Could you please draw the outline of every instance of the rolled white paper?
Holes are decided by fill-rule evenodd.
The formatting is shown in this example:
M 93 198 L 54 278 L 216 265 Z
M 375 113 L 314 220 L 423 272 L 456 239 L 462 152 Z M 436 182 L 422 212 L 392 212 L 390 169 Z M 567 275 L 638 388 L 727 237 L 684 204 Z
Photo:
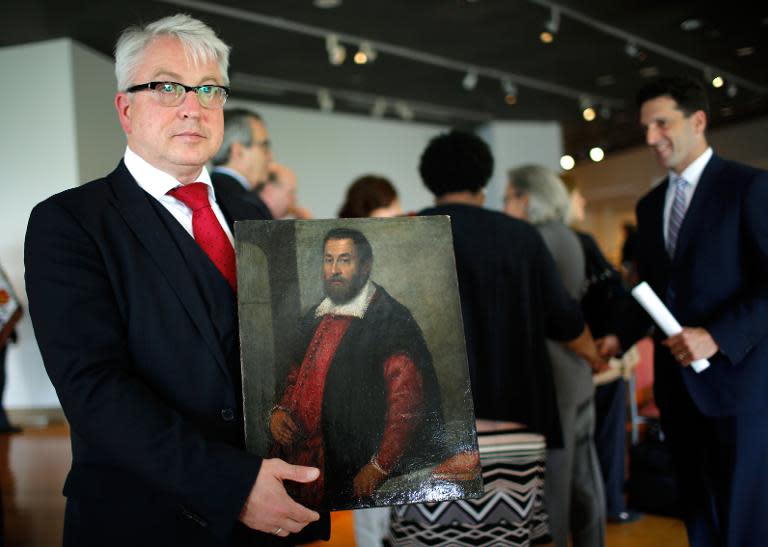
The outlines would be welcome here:
M 649 285 L 645 282 L 640 282 L 631 292 L 632 295 L 653 319 L 667 336 L 673 336 L 682 332 L 682 327 L 669 310 Z M 690 363 L 693 370 L 698 373 L 711 366 L 707 359 L 701 359 Z

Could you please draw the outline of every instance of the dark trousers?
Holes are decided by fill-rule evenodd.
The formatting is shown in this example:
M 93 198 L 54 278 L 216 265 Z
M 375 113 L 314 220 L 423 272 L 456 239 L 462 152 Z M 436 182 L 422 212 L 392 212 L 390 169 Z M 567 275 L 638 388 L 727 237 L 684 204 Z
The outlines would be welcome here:
M 768 428 L 768 410 L 752 414 L 721 417 L 708 417 L 701 414 L 685 393 L 681 394 L 669 408 L 662 408 L 661 421 L 670 446 L 674 465 L 682 493 L 684 518 L 691 547 L 745 547 L 765 544 L 768 533 Z
M 612 382 L 597 387 L 595 394 L 596 421 L 595 442 L 604 485 L 607 515 L 615 515 L 626 510 L 623 493 L 625 470 L 626 438 L 625 424 L 626 420 L 626 384 L 622 377 Z

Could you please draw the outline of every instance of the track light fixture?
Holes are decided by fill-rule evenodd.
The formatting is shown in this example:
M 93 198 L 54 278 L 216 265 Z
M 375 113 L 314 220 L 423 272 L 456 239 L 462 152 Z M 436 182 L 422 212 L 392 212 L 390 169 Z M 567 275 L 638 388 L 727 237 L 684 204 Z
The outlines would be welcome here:
M 579 100 L 579 107 L 581 111 L 583 119 L 589 122 L 593 121 L 597 117 L 597 113 L 594 105 L 594 101 L 590 97 L 586 96 L 582 96 Z
M 550 13 L 550 19 L 545 23 L 545 29 L 549 32 L 554 35 L 559 32 L 560 24 L 560 10 L 556 7 L 552 6 Z
M 550 18 L 544 23 L 544 29 L 539 36 L 542 43 L 548 44 L 553 42 L 555 36 L 558 32 L 560 27 L 560 12 L 559 8 L 553 6 L 550 11 Z
M 474 90 L 476 86 L 478 81 L 478 73 L 472 70 L 468 70 L 464 77 L 462 81 L 462 86 L 465 90 L 469 91 Z
M 513 83 L 511 79 L 507 77 L 502 79 L 500 83 L 505 96 L 504 99 L 507 104 L 512 105 L 517 104 L 518 91 L 518 87 Z
M 640 53 L 638 46 L 633 42 L 627 42 L 624 49 L 626 55 L 632 58 L 637 58 Z
M 361 64 L 372 63 L 377 58 L 377 53 L 370 43 L 371 42 L 366 41 L 362 41 L 354 57 L 355 64 Z
M 398 101 L 393 104 L 396 114 L 402 119 L 408 121 L 412 120 L 414 117 L 414 113 L 411 107 L 404 101 Z
M 337 66 L 342 65 L 346 58 L 346 49 L 344 45 L 340 43 L 337 35 L 333 34 L 326 35 L 326 49 L 328 56 L 328 60 L 331 65 Z
M 333 111 L 334 107 L 334 101 L 332 95 L 328 89 L 322 88 L 317 91 L 317 97 L 318 105 L 321 111 L 325 112 L 329 112 Z
M 379 118 L 383 117 L 388 107 L 388 104 L 386 99 L 379 97 L 374 100 L 371 107 L 370 113 L 372 117 Z

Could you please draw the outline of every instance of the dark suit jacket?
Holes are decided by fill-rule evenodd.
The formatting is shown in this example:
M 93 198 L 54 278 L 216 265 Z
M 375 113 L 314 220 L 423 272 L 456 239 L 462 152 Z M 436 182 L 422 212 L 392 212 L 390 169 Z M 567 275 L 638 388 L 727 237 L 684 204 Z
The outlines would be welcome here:
M 247 532 L 236 520 L 260 469 L 261 459 L 244 452 L 241 389 L 235 295 L 202 250 L 164 208 L 140 188 L 122 163 L 107 177 L 55 195 L 34 208 L 30 218 L 25 245 L 26 279 L 30 313 L 44 362 L 71 427 L 73 465 L 63 492 L 68 497 L 64 545 L 201 545 L 240 544 L 231 534 L 263 544 L 273 536 Z M 256 216 L 252 205 L 223 194 L 217 198 L 229 222 Z
M 274 218 L 268 207 L 260 198 L 257 192 L 248 190 L 235 178 L 223 172 L 218 172 L 214 170 L 210 174 L 212 183 L 217 197 L 225 195 L 230 196 L 234 196 L 253 204 L 259 211 L 258 216 L 250 219 L 252 220 L 273 220 Z
M 705 327 L 720 346 L 720 350 L 710 361 L 711 367 L 700 374 L 676 364 L 666 347 L 657 345 L 655 360 L 655 385 L 657 402 L 662 410 L 673 409 L 681 389 L 687 392 L 701 413 L 708 416 L 727 416 L 753 412 L 766 408 L 768 401 L 768 267 L 768 173 L 714 156 L 703 171 L 682 225 L 673 259 L 666 252 L 664 242 L 663 210 L 668 181 L 661 184 L 642 199 L 637 206 L 639 274 L 665 302 L 682 325 Z

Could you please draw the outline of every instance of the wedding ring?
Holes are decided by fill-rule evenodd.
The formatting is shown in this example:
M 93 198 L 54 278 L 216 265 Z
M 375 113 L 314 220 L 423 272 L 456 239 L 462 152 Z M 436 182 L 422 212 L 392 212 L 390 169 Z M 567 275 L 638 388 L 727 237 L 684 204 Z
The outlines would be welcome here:
M 275 535 L 277 535 L 283 530 L 282 527 L 277 527 L 273 533 Z

